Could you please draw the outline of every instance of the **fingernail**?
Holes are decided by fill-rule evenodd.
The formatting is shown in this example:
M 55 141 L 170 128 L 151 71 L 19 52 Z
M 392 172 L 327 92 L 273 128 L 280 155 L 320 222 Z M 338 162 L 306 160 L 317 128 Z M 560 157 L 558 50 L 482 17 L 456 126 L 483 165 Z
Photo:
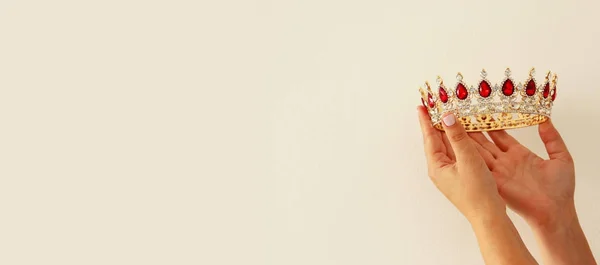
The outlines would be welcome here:
M 454 125 L 456 121 L 454 114 L 450 114 L 448 115 L 444 117 L 443 116 L 443 121 L 445 125 L 449 127 L 450 126 Z

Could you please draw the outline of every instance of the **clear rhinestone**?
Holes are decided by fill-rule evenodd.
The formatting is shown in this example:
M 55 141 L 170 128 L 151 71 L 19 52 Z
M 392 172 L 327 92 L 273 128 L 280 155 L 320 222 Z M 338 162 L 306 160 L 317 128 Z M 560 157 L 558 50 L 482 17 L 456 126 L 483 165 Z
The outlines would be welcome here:
M 475 94 L 479 93 L 478 92 L 478 90 L 472 85 L 470 88 L 470 93 Z
M 481 73 L 481 77 L 484 78 L 488 77 L 487 76 L 487 73 L 485 69 L 482 69 Z
M 507 77 L 511 75 L 511 71 L 510 68 L 508 68 L 505 70 L 505 74 Z
M 463 79 L 463 75 L 459 72 L 456 77 L 459 82 L 461 82 Z

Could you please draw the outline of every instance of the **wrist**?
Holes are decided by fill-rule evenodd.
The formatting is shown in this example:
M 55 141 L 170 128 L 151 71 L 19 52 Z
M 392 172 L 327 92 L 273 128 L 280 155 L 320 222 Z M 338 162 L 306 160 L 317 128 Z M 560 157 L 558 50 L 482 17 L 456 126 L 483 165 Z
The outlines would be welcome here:
M 525 220 L 527 221 L 534 231 L 538 231 L 547 234 L 551 234 L 565 232 L 568 230 L 579 227 L 579 222 L 573 201 L 569 201 L 562 206 L 557 207 L 553 210 L 548 212 L 543 218 L 529 218 Z
M 597 264 L 594 260 L 594 258 L 586 238 L 577 216 L 574 205 L 560 209 L 560 211 L 555 211 L 556 217 L 547 219 L 546 222 L 535 222 L 530 224 L 538 242 L 541 246 L 541 250 L 548 260 L 552 260 L 553 264 Z
M 470 213 L 465 215 L 472 226 L 479 225 L 485 225 L 495 221 L 504 219 L 509 217 L 506 212 L 506 206 L 502 199 L 491 199 L 493 200 L 486 201 L 479 204 L 477 208 L 473 209 Z

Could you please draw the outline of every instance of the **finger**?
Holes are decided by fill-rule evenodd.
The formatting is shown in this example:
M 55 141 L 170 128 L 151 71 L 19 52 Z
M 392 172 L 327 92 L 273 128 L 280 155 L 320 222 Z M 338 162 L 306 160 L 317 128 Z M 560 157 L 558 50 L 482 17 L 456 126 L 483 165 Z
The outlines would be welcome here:
M 490 137 L 499 149 L 503 151 L 507 151 L 511 146 L 519 145 L 520 143 L 514 138 L 510 135 L 504 130 L 499 130 L 497 131 L 489 131 L 487 132 Z
M 447 135 L 452 148 L 454 151 L 457 161 L 465 161 L 475 159 L 480 159 L 475 145 L 474 141 L 469 138 L 466 131 L 460 122 L 458 122 L 454 114 L 451 113 L 446 115 L 442 118 L 444 129 Z
M 443 132 L 442 135 L 442 139 L 444 144 L 446 148 L 446 152 L 448 156 L 451 160 L 456 160 L 456 157 L 448 138 L 445 132 Z
M 572 158 L 567 148 L 567 147 L 558 131 L 550 120 L 541 124 L 538 127 L 540 137 L 544 144 L 550 159 L 556 159 L 566 161 L 572 161 Z
M 502 151 L 481 132 L 475 132 L 473 133 L 469 133 L 469 136 L 476 142 L 490 153 L 495 159 L 499 156 Z
M 444 165 L 449 162 L 449 161 L 443 141 L 442 142 L 441 132 L 436 129 L 432 126 L 430 118 L 426 111 L 424 107 L 420 106 L 418 108 L 418 112 L 421 129 L 423 136 L 424 146 L 427 159 L 430 167 L 438 168 Z
M 485 149 L 483 146 L 476 142 L 475 145 L 479 153 L 483 158 L 489 170 L 492 171 L 494 167 L 495 158 L 494 157 L 489 150 Z

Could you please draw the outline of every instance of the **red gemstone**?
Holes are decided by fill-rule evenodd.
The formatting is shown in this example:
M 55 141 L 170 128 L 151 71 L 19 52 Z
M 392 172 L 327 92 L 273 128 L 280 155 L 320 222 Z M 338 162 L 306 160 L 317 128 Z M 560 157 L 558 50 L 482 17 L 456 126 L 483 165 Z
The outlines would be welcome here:
M 448 97 L 447 93 L 444 88 L 440 86 L 439 89 L 439 94 L 440 100 L 444 103 L 446 103 L 448 101 Z
M 466 99 L 468 95 L 468 91 L 465 86 L 461 83 L 458 83 L 456 90 L 456 94 L 458 98 L 462 100 Z
M 428 93 L 428 103 L 430 108 L 434 108 L 435 106 L 435 101 L 434 101 L 432 96 L 431 93 Z
M 543 93 L 543 97 L 546 98 L 548 98 L 550 90 L 550 84 L 547 82 L 544 87 Z
M 426 103 L 424 101 L 422 97 L 421 99 L 422 104 L 424 107 L 428 107 L 424 104 Z
M 506 96 L 511 96 L 514 92 L 514 84 L 511 79 L 507 79 L 504 83 L 502 87 L 503 94 Z
M 525 91 L 528 96 L 533 96 L 535 94 L 536 90 L 536 85 L 534 80 L 532 79 L 527 83 Z
M 556 98 L 557 88 L 558 87 L 554 86 L 554 90 L 552 96 L 552 100 L 553 102 Z
M 484 80 L 480 82 L 479 87 L 479 92 L 480 96 L 484 97 L 485 98 L 489 97 L 491 94 L 491 89 L 490 84 L 486 81 Z

